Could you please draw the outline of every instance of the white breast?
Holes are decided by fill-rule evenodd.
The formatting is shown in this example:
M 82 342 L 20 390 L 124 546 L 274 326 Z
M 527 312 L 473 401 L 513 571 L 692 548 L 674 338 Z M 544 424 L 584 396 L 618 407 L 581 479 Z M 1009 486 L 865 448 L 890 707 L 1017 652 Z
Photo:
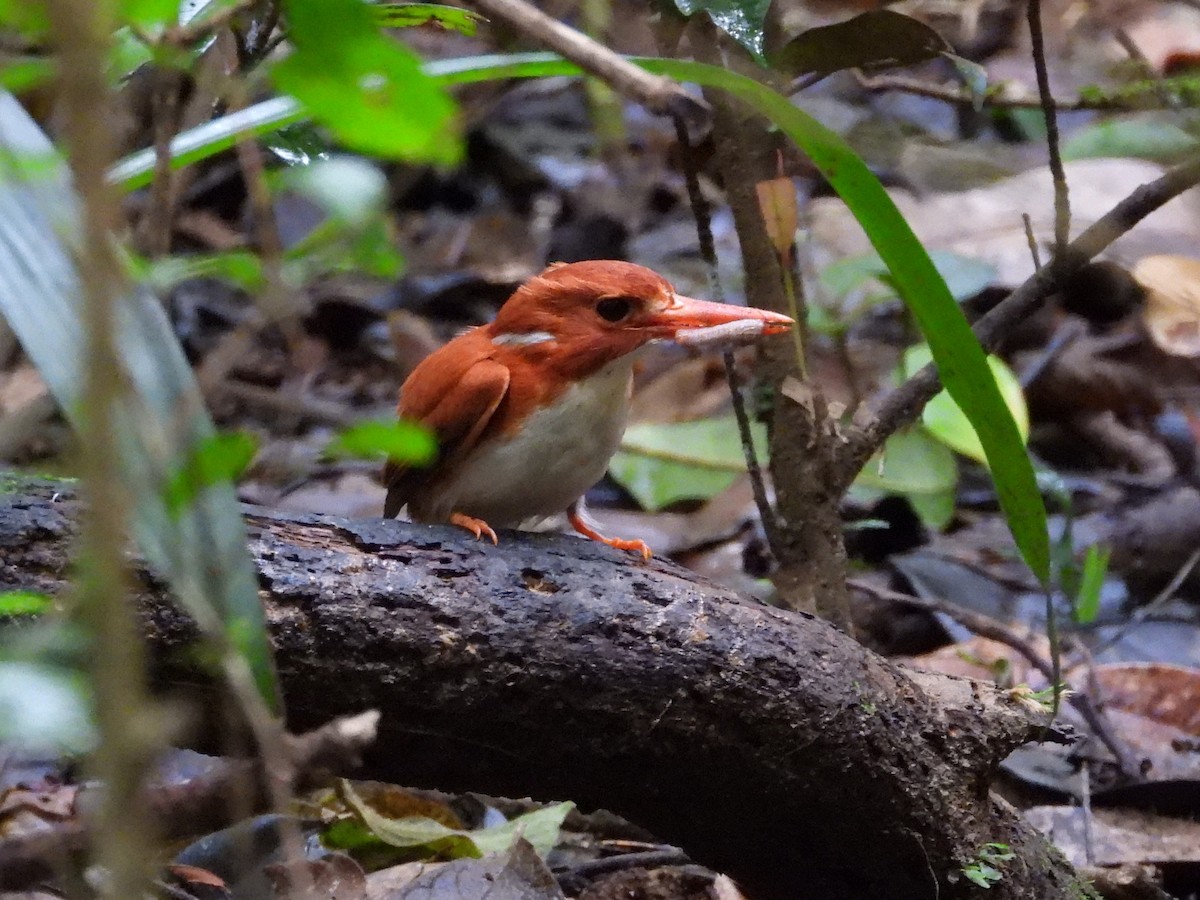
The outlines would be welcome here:
M 524 427 L 510 438 L 488 442 L 409 510 L 414 519 L 422 521 L 445 521 L 453 511 L 481 519 L 494 527 L 512 527 L 564 511 L 603 476 L 624 432 L 631 388 L 632 360 L 628 355 L 567 389 L 553 404 L 532 414 Z

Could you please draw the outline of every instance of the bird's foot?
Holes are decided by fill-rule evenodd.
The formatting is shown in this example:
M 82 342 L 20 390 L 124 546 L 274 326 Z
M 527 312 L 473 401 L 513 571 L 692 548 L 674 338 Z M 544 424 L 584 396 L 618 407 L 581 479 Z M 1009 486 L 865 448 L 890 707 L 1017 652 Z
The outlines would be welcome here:
M 644 561 L 649 561 L 652 557 L 652 552 L 647 544 L 641 540 L 632 540 L 606 537 L 598 532 L 593 525 L 587 518 L 581 502 L 573 506 L 568 513 L 569 521 L 575 530 L 586 537 L 619 550 L 635 551 L 641 555 Z
M 494 545 L 498 545 L 498 539 L 495 531 L 483 520 L 460 513 L 455 512 L 449 516 L 449 523 L 465 529 L 471 533 L 478 541 L 485 533 Z

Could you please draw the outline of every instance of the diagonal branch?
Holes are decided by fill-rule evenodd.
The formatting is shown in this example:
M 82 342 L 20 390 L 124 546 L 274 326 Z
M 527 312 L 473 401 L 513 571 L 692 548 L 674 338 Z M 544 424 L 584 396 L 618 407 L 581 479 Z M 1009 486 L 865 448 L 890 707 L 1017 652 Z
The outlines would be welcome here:
M 524 0 L 470 0 L 470 4 L 488 15 L 504 21 L 522 33 L 541 43 L 603 81 L 616 91 L 639 102 L 655 113 L 681 117 L 689 121 L 699 118 L 705 111 L 705 105 L 685 91 L 682 86 L 667 78 L 649 73 L 598 42 L 569 26 L 552 18 Z
M 1141 186 L 1088 228 L 1046 267 L 1031 277 L 975 324 L 974 331 L 986 350 L 992 351 L 1012 328 L 1038 308 L 1063 280 L 1075 272 L 1151 213 L 1200 182 L 1200 154 L 1167 172 L 1157 180 Z M 840 454 L 837 468 L 850 480 L 893 432 L 917 419 L 927 402 L 941 390 L 941 384 L 934 366 L 928 365 L 882 399 L 871 420 L 858 431 L 850 435 Z

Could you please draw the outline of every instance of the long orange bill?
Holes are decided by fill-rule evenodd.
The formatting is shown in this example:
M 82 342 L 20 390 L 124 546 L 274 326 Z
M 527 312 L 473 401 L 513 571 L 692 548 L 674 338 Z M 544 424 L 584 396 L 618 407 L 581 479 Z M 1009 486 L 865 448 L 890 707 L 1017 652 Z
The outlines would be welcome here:
M 653 313 L 654 327 L 662 330 L 677 343 L 688 345 L 701 345 L 786 332 L 794 323 L 790 317 L 761 309 L 723 304 L 680 296 L 675 296 L 671 305 Z

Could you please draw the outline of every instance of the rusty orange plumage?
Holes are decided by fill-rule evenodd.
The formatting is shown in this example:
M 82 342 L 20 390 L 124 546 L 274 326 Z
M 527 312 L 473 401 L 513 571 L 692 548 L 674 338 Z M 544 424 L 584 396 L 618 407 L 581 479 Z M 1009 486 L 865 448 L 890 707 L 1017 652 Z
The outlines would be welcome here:
M 650 557 L 644 542 L 603 537 L 587 519 L 580 499 L 603 475 L 625 429 L 636 350 L 657 339 L 694 344 L 787 331 L 793 320 L 777 313 L 683 297 L 662 277 L 645 267 L 615 260 L 553 265 L 518 288 L 490 323 L 462 334 L 419 363 L 401 388 L 398 415 L 425 425 L 438 437 L 439 457 L 428 469 L 387 464 L 385 516 L 394 518 L 406 505 L 413 521 L 453 523 L 496 542 L 495 527 L 512 527 L 567 510 L 573 526 L 587 537 Z

